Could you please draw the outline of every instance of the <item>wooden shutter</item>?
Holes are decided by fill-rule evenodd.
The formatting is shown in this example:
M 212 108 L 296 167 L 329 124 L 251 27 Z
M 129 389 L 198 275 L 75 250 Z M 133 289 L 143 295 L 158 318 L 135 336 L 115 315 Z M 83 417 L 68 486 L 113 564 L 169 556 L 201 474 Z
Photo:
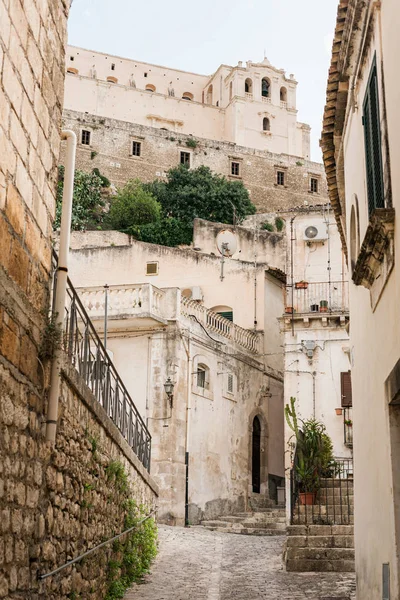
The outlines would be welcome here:
M 341 372 L 341 407 L 352 407 L 352 395 L 351 374 L 350 370 L 347 372 Z
M 223 311 L 216 313 L 228 320 L 232 322 L 233 322 L 233 311 Z
M 376 208 L 384 208 L 383 170 L 382 165 L 381 142 L 379 99 L 379 92 L 377 74 L 376 60 L 374 59 L 370 74 L 363 105 L 363 118 L 366 166 L 366 173 L 369 215 Z

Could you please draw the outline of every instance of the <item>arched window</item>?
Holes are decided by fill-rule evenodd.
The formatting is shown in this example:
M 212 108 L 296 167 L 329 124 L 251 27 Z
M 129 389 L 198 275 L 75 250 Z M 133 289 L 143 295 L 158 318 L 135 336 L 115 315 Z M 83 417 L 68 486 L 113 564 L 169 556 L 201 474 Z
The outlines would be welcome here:
M 253 83 L 251 79 L 249 78 L 248 77 L 245 81 L 245 93 L 252 94 L 253 92 Z
M 212 104 L 213 102 L 213 86 L 212 84 L 208 87 L 207 94 L 207 104 Z
M 232 322 L 233 322 L 233 308 L 229 306 L 223 305 L 219 305 L 211 308 L 210 310 L 218 314 L 228 320 Z
M 229 87 L 229 101 L 233 100 L 232 99 L 233 93 L 233 83 L 231 80 Z
M 67 73 L 74 74 L 78 75 L 78 69 L 70 67 L 68 68 L 67 69 Z
M 280 101 L 283 102 L 287 102 L 287 89 L 285 87 L 281 87 L 280 90 Z
M 182 99 L 190 101 L 192 101 L 194 97 L 192 93 L 188 92 L 184 92 L 182 96 Z
M 271 84 L 269 78 L 263 78 L 261 84 L 261 91 L 262 97 L 269 98 L 271 97 Z
M 208 390 L 210 385 L 210 371 L 208 367 L 204 364 L 200 362 L 197 366 L 196 379 L 196 383 L 198 388 L 200 388 Z
M 118 83 L 118 79 L 117 78 L 112 76 L 108 76 L 107 78 L 107 82 L 114 83 L 114 84 Z
M 264 117 L 263 120 L 263 131 L 270 131 L 270 120 L 266 117 Z
M 146 91 L 154 92 L 156 91 L 156 87 L 155 86 L 151 84 L 147 84 L 145 88 Z

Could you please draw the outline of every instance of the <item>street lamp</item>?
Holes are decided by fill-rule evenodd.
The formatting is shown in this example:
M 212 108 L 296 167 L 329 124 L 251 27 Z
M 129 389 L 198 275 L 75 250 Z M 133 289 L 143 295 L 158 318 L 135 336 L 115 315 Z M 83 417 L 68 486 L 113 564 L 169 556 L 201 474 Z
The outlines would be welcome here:
M 164 388 L 167 396 L 170 402 L 170 405 L 172 409 L 173 401 L 173 397 L 174 385 L 176 385 L 172 381 L 170 377 L 169 376 L 167 380 L 164 384 Z

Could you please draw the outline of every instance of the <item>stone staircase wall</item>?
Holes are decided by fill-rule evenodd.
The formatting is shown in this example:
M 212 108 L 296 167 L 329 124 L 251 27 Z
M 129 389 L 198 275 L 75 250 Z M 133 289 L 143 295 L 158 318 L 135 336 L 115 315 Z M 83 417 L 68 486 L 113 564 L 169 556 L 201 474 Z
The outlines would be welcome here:
M 354 534 L 352 525 L 293 525 L 288 527 L 288 535 L 286 545 L 285 559 L 287 571 L 306 572 L 313 571 L 354 572 Z

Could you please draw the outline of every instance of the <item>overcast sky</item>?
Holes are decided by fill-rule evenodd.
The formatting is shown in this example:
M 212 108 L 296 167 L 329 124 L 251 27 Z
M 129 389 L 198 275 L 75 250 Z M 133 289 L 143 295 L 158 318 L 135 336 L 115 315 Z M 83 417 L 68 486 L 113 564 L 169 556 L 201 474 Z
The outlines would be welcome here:
M 236 65 L 239 60 L 261 61 L 265 54 L 275 67 L 284 68 L 287 74 L 294 73 L 299 83 L 297 97 L 298 119 L 311 125 L 312 160 L 322 160 L 318 142 L 320 134 L 322 114 L 325 101 L 326 82 L 338 0 L 201 0 L 197 2 L 180 0 L 73 0 L 69 23 L 69 43 L 89 49 L 203 74 L 212 74 L 221 63 Z

